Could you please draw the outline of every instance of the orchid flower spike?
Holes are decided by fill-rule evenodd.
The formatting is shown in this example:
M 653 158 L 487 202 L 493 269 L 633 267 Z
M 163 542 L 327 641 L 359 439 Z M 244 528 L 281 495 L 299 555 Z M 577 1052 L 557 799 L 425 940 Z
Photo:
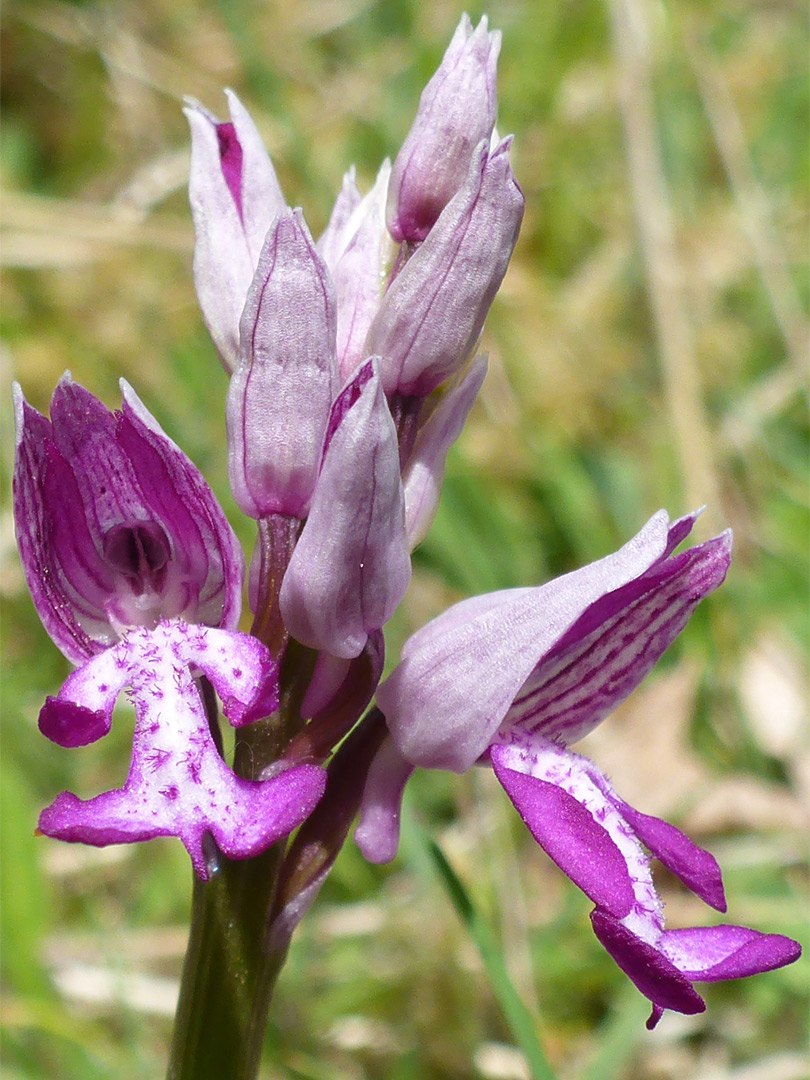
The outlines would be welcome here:
M 670 524 L 662 510 L 619 552 L 541 587 L 509 590 L 460 602 L 411 637 L 403 648 L 402 661 L 376 693 L 390 733 L 370 769 L 356 841 L 371 861 L 387 861 L 397 851 L 399 800 L 414 766 L 464 771 L 477 762 L 488 762 L 539 845 L 594 902 L 593 927 L 600 941 L 653 1005 L 652 1026 L 666 1008 L 692 1014 L 706 1008 L 691 982 L 736 978 L 795 961 L 800 947 L 787 938 L 731 925 L 667 931 L 645 848 L 708 904 L 724 912 L 725 902 L 719 867 L 712 856 L 671 825 L 638 812 L 622 801 L 595 765 L 567 748 L 595 728 L 640 682 L 684 626 L 700 600 L 723 582 L 730 562 L 731 538 L 729 532 L 676 555 L 672 553 L 692 529 L 695 513 Z
M 195 466 L 165 434 L 126 382 L 122 381 L 122 410 L 112 414 L 100 401 L 65 374 L 53 394 L 50 421 L 26 403 L 19 385 L 14 387 L 17 439 L 14 479 L 14 515 L 22 566 L 37 611 L 50 637 L 72 663 L 79 664 L 117 641 L 132 626 L 155 626 L 160 619 L 176 618 L 234 629 L 239 619 L 244 565 L 241 548 L 211 490 Z

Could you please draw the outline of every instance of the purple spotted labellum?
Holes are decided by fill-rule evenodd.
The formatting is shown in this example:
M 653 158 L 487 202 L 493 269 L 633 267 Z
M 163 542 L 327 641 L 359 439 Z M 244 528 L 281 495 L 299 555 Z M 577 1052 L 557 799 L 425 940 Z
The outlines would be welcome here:
M 226 90 L 232 121 L 221 122 L 194 100 L 188 100 L 184 111 L 190 125 L 192 144 L 189 196 L 195 229 L 194 273 L 195 285 L 204 319 L 226 370 L 231 372 L 239 359 L 239 322 L 267 232 L 276 216 L 284 210 L 285 204 L 272 164 L 253 121 L 234 93 Z
M 488 32 L 485 16 L 474 31 L 468 16 L 464 14 L 436 72 L 423 90 L 416 119 L 399 152 L 392 171 L 387 210 L 388 227 L 396 242 L 418 243 L 424 240 L 441 212 L 462 184 L 474 149 L 481 141 L 490 139 L 497 113 L 496 72 L 501 36 L 500 31 Z
M 193 672 L 202 672 L 219 693 L 225 714 L 233 726 L 240 726 L 266 715 L 278 705 L 277 670 L 266 647 L 247 635 L 172 621 L 147 629 L 130 630 L 120 642 L 89 661 L 70 676 L 56 698 L 48 698 L 39 716 L 42 733 L 64 746 L 85 745 L 109 732 L 115 699 L 127 687 L 134 702 L 136 718 L 131 767 L 124 787 L 84 801 L 65 791 L 39 816 L 39 831 L 54 838 L 100 846 L 176 835 L 186 846 L 196 873 L 204 880 L 211 874 L 209 834 L 218 849 L 236 860 L 257 855 L 300 824 L 317 804 L 325 785 L 324 771 L 306 764 L 280 772 L 270 780 L 254 782 L 236 777 L 218 754 Z
M 661 511 L 619 552 L 539 588 L 514 589 L 458 603 L 414 635 L 404 646 L 402 661 L 376 694 L 390 733 L 371 766 L 356 841 L 372 861 L 387 861 L 397 850 L 399 804 L 406 781 L 416 766 L 464 771 L 477 762 L 488 762 L 536 840 L 596 905 L 591 922 L 600 941 L 653 1005 L 652 1026 L 667 1008 L 692 1014 L 706 1008 L 691 982 L 739 977 L 789 964 L 799 956 L 799 946 L 787 938 L 733 926 L 666 931 L 645 848 L 710 906 L 726 911 L 720 870 L 712 856 L 670 825 L 635 810 L 622 801 L 596 766 L 567 747 L 590 732 L 637 686 L 681 630 L 701 599 L 723 582 L 730 562 L 730 533 L 673 555 L 691 529 L 696 514 L 671 523 Z
M 17 431 L 14 489 L 15 524 L 22 564 L 36 609 L 49 635 L 72 663 L 79 664 L 118 640 L 129 626 L 153 626 L 162 618 L 180 618 L 213 626 L 236 627 L 240 612 L 244 564 L 241 549 L 215 498 L 198 470 L 161 429 L 130 387 L 122 380 L 123 410 L 112 414 L 100 401 L 65 375 L 52 397 L 50 421 L 27 404 L 19 387 L 14 388 Z

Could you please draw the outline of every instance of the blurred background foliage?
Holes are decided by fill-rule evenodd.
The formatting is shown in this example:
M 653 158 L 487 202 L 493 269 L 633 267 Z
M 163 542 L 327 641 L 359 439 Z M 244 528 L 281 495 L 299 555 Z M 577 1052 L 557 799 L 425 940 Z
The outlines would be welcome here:
M 391 656 L 414 627 L 466 594 L 541 581 L 615 549 L 660 505 L 675 514 L 708 502 L 698 538 L 732 525 L 737 553 L 727 586 L 710 598 L 643 688 L 584 744 L 631 804 L 673 820 L 714 851 L 725 869 L 731 920 L 806 939 L 807 414 L 804 387 L 807 339 L 807 19 L 804 5 L 785 0 L 492 0 L 485 9 L 502 34 L 499 130 L 517 133 L 512 160 L 528 202 L 521 242 L 485 333 L 492 366 L 478 406 L 450 460 L 439 518 L 416 558 L 413 586 L 388 636 Z M 13 441 L 7 382 L 15 376 L 41 411 L 64 368 L 114 407 L 122 374 L 209 478 L 247 547 L 253 537 L 228 496 L 222 406 L 226 382 L 196 308 L 190 269 L 193 238 L 185 191 L 189 149 L 180 98 L 189 93 L 222 114 L 224 85 L 237 89 L 264 133 L 290 204 L 302 205 L 315 235 L 323 228 L 344 170 L 352 161 L 367 188 L 383 156 L 395 154 L 463 8 L 447 0 L 83 0 L 5 0 L 2 31 L 3 493 L 0 545 L 3 627 L 2 880 L 3 1078 L 106 1080 L 162 1075 L 185 937 L 191 875 L 176 842 L 96 850 L 32 838 L 37 811 L 66 786 L 86 797 L 124 781 L 132 727 L 125 711 L 103 743 L 68 753 L 37 735 L 37 709 L 68 672 L 33 613 L 15 551 L 8 499 Z M 488 773 L 417 776 L 408 793 L 402 853 L 389 868 L 371 868 L 350 843 L 293 945 L 268 1032 L 265 1077 L 315 1080 L 520 1079 L 528 1076 L 477 954 L 419 847 L 422 827 L 432 833 L 502 944 L 507 966 L 560 1078 L 802 1080 L 805 1076 L 807 962 L 755 979 L 707 988 L 705 1016 L 668 1015 L 653 1034 L 643 1030 L 646 1005 L 590 936 L 586 901 L 538 851 Z M 659 878 L 671 925 L 711 921 L 713 915 L 664 873 Z

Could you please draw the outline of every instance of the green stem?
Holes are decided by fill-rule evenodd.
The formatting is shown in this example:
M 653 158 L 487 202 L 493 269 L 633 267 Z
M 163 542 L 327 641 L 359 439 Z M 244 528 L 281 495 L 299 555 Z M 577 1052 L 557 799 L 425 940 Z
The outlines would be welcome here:
M 286 949 L 272 951 L 266 945 L 267 925 L 275 894 L 276 878 L 284 847 L 283 842 L 255 859 L 235 862 L 220 855 L 220 868 L 208 882 L 194 881 L 191 930 L 183 973 L 168 1073 L 168 1080 L 255 1080 L 260 1060 L 271 999 L 277 977 L 286 956 Z

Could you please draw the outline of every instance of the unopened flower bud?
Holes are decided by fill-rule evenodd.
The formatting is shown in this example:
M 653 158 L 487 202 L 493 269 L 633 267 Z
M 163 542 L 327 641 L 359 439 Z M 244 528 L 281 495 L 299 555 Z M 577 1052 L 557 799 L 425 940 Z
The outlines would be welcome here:
M 241 323 L 240 359 L 231 379 L 226 408 L 229 448 L 229 475 L 234 497 L 244 513 L 257 519 L 276 514 L 306 518 L 320 467 L 323 445 L 338 376 L 335 355 L 336 314 L 331 278 L 323 261 L 317 253 L 300 211 L 285 210 L 276 220 L 268 234 L 246 302 Z
M 197 102 L 188 99 L 185 112 L 191 128 L 192 150 L 189 195 L 195 229 L 194 278 L 202 313 L 226 370 L 231 371 L 237 362 L 239 345 L 239 321 L 266 235 L 274 219 L 286 207 L 272 164 L 253 121 L 234 93 L 227 90 L 232 122 L 220 122 Z
M 506 272 L 522 220 L 524 200 L 508 161 L 511 139 L 504 140 L 491 151 L 484 141 L 477 146 L 463 187 L 446 206 L 434 228 L 389 287 L 366 340 L 365 354 L 381 356 L 380 369 L 385 392 L 411 396 L 425 396 L 462 367 L 478 340 L 490 306 Z
M 388 228 L 396 241 L 420 242 L 427 236 L 443 209 L 463 183 L 475 147 L 483 140 L 489 140 L 497 116 L 496 69 L 501 40 L 500 31 L 488 32 L 486 16 L 474 31 L 468 16 L 464 14 L 438 69 L 422 93 L 416 119 L 396 159 L 392 172 L 387 211 Z

